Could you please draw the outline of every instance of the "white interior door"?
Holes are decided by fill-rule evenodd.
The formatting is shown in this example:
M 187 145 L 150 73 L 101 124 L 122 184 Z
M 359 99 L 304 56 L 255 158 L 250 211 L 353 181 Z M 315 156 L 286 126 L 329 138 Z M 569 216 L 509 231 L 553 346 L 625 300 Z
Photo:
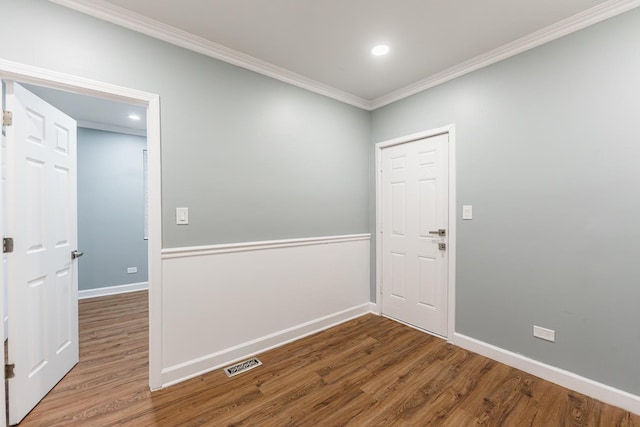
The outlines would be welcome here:
M 392 146 L 382 150 L 382 311 L 386 315 L 439 335 L 447 336 L 448 255 L 446 247 L 448 241 L 448 133 Z
M 14 251 L 7 256 L 9 337 L 8 346 L 8 363 L 15 364 L 15 377 L 8 380 L 9 424 L 17 424 L 78 361 L 77 262 L 71 256 L 77 245 L 76 171 L 76 122 L 14 82 L 6 82 L 6 108 L 13 112 L 13 125 L 6 128 L 7 149 L 6 216 L 5 236 L 14 238 Z

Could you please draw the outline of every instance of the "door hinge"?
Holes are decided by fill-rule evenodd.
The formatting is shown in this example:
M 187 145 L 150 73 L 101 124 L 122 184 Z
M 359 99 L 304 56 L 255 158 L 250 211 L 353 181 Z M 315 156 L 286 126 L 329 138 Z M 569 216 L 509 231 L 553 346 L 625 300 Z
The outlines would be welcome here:
M 5 364 L 5 380 L 10 379 L 15 377 L 15 371 L 14 373 L 15 368 L 15 364 Z
M 4 237 L 6 238 L 3 238 L 3 243 L 2 250 L 3 248 L 3 253 L 12 253 L 14 249 L 14 243 L 13 238 L 8 237 Z
M 12 126 L 12 122 L 13 116 L 11 111 L 4 110 L 2 116 L 2 126 Z

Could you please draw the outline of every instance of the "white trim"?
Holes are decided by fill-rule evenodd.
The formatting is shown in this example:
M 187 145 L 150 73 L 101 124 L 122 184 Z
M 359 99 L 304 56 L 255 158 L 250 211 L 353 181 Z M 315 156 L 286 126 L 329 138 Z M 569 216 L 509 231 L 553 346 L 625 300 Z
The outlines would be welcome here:
M 640 6 L 640 0 L 610 0 L 516 40 L 468 60 L 400 89 L 370 101 L 370 109 L 374 110 L 459 77 L 516 55 L 590 26 Z
M 161 379 L 161 305 L 162 275 L 161 252 L 162 243 L 161 238 L 161 198 L 160 123 L 160 100 L 158 95 L 101 82 L 72 75 L 0 59 L 0 78 L 14 81 L 70 91 L 81 94 L 143 106 L 147 107 L 147 142 L 149 169 L 150 234 L 148 243 L 149 253 L 148 257 L 149 285 L 149 384 L 152 389 L 159 388 Z M 0 380 L 4 380 L 4 374 L 2 370 Z
M 365 99 L 314 80 L 262 60 L 224 46 L 158 21 L 101 0 L 49 0 L 52 2 L 98 18 L 166 42 L 255 72 L 284 82 L 366 110 L 371 110 L 371 103 Z
M 457 183 L 456 179 L 457 175 L 456 148 L 456 136 L 455 127 L 453 124 L 448 127 L 449 136 L 448 177 L 449 182 L 448 213 L 449 233 L 448 242 L 449 255 L 448 278 L 449 282 L 448 295 L 448 340 L 451 341 L 455 333 L 456 305 L 456 284 L 457 236 Z
M 375 144 L 376 204 L 376 299 L 378 308 L 382 314 L 382 272 L 381 267 L 382 241 L 379 237 L 382 231 L 382 195 L 381 166 L 382 150 L 389 147 L 443 134 L 448 134 L 449 161 L 448 166 L 449 193 L 448 220 L 449 224 L 448 253 L 448 258 L 447 323 L 447 338 L 450 342 L 455 332 L 455 288 L 456 278 L 455 274 L 456 262 L 456 173 L 455 124 L 449 125 L 385 141 Z
M 448 133 L 453 133 L 451 132 L 454 128 L 454 124 L 441 127 L 419 132 L 412 134 L 395 138 L 374 144 L 377 150 L 376 153 L 377 155 L 381 154 L 380 150 L 393 146 L 402 144 L 443 134 Z M 376 159 L 377 161 L 380 159 Z
M 559 385 L 570 389 L 607 403 L 640 415 L 640 396 L 629 393 L 576 374 L 532 359 L 527 357 L 466 336 L 457 332 L 454 336 L 453 344 L 536 376 Z
M 188 247 L 170 248 L 162 250 L 162 259 L 167 259 L 209 255 L 270 249 L 274 249 L 325 244 L 350 242 L 355 241 L 370 240 L 370 234 L 361 234 L 308 238 L 290 239 L 240 243 L 225 244 L 202 246 Z
M 528 35 L 400 89 L 372 100 L 368 100 L 308 78 L 280 67 L 226 47 L 101 0 L 48 0 L 55 3 L 187 49 L 267 76 L 366 110 L 371 111 L 495 63 L 577 31 L 640 6 L 640 0 L 610 0 Z
M 118 285 L 107 287 L 98 288 L 81 290 L 78 291 L 78 300 L 87 299 L 100 297 L 114 295 L 139 291 L 148 290 L 149 286 L 148 282 L 142 282 L 138 283 L 128 284 L 122 285 Z
M 123 134 L 146 137 L 146 130 L 136 129 L 113 125 L 90 121 L 77 120 L 77 127 L 81 128 L 92 129 L 101 131 L 112 132 Z
M 372 302 L 371 301 L 369 311 L 370 309 L 370 313 L 377 315 L 382 315 L 381 310 L 381 306 L 377 303 Z
M 132 89 L 126 88 L 81 77 L 33 66 L 10 61 L 4 59 L 0 59 L 0 76 L 2 79 L 43 86 L 55 89 L 59 89 L 110 100 L 123 102 L 135 105 L 148 106 L 150 102 L 159 95 Z M 149 130 L 149 122 L 147 126 Z
M 8 285 L 6 271 L 6 255 L 2 254 L 0 258 L 0 310 L 2 310 L 3 323 L 3 327 L 0 331 L 0 343 L 5 343 L 8 338 Z M 5 427 L 7 420 L 6 390 L 4 386 L 0 390 L 0 414 L 5 415 L 0 417 L 0 427 Z M 5 214 L 4 203 L 4 186 L 0 176 L 0 232 L 4 237 L 6 232 L 4 226 L 5 222 L 4 218 Z M 6 132 L 3 128 L 0 137 L 1 146 L 0 147 L 0 164 L 5 165 L 6 148 L 1 147 L 6 145 Z M 4 366 L 6 363 L 4 351 L 0 355 L 0 366 Z M 4 96 L 0 101 L 2 111 L 6 108 L 6 100 Z M 5 385 L 4 370 L 0 375 L 1 383 Z M 4 88 L 4 83 L 0 82 L 3 90 Z
M 252 341 L 246 342 L 234 347 L 167 368 L 162 370 L 163 380 L 163 388 L 226 366 L 245 359 L 253 357 L 259 354 L 343 323 L 370 313 L 370 302 L 357 306 L 279 331 Z
M 161 253 L 162 247 L 162 214 L 161 197 L 162 193 L 161 178 L 162 173 L 161 164 L 161 152 L 160 97 L 156 96 L 148 102 L 147 113 L 147 158 L 148 174 L 147 178 L 148 200 L 148 246 L 149 316 L 149 385 L 152 390 L 160 388 L 161 384 L 162 354 L 162 298 L 163 282 Z

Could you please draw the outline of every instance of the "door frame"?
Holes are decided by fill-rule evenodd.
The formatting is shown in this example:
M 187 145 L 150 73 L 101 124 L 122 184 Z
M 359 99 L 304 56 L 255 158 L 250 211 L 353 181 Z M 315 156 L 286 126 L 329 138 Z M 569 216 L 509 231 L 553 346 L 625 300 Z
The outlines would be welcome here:
M 149 388 L 153 390 L 162 388 L 161 368 L 161 328 L 162 276 L 161 253 L 162 246 L 161 185 L 161 140 L 160 117 L 160 95 L 141 91 L 42 68 L 0 59 L 0 79 L 64 90 L 80 94 L 147 107 L 147 138 L 149 209 L 148 264 L 149 300 Z M 4 395 L 0 401 L 0 415 L 6 412 Z M 4 330 L 0 327 L 0 342 L 4 342 Z M 0 368 L 0 379 L 4 385 L 4 370 Z M 0 352 L 0 362 L 4 365 L 4 352 Z M 0 261 L 0 279 L 5 268 Z M 3 297 L 0 291 L 0 308 L 3 302 Z M 2 223 L 2 213 L 0 208 L 0 227 Z
M 448 146 L 448 179 L 449 183 L 448 196 L 448 277 L 447 302 L 447 334 L 446 338 L 448 342 L 453 342 L 455 330 L 455 320 L 456 246 L 456 165 L 455 124 L 450 124 L 443 127 L 428 130 L 380 142 L 375 144 L 375 172 L 376 220 L 376 228 L 375 232 L 376 240 L 376 310 L 378 314 L 382 314 L 382 241 L 381 237 L 382 231 L 382 214 L 383 210 L 382 195 L 382 149 L 419 140 L 447 133 L 449 137 Z

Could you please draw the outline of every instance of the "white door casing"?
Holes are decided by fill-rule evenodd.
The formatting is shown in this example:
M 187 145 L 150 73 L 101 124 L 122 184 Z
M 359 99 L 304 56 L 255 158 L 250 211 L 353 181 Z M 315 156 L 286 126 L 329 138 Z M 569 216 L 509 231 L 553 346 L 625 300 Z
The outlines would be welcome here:
M 0 75 L 1 79 L 23 82 L 63 90 L 71 91 L 80 94 L 145 106 L 147 110 L 148 185 L 149 191 L 149 238 L 148 242 L 149 252 L 148 262 L 149 278 L 149 385 L 152 390 L 162 388 L 162 337 L 162 273 L 161 252 L 162 248 L 161 231 L 162 226 L 161 207 L 161 152 L 160 101 L 159 95 L 64 73 L 11 61 L 0 58 Z M 0 402 L 0 409 L 4 410 L 5 402 L 3 398 Z M 4 372 L 0 369 L 0 378 L 4 380 Z M 0 263 L 0 269 L 5 270 Z M 4 424 L 0 420 L 0 427 Z
M 2 170 L 2 185 L 0 185 L 0 225 L 2 232 L 4 237 L 5 223 L 5 217 L 4 206 L 6 205 L 5 196 L 6 192 L 5 188 L 6 176 L 6 145 L 5 130 L 3 125 L 1 138 L 2 142 L 2 146 L 0 150 L 0 163 Z M 0 262 L 0 278 L 2 281 L 2 292 L 0 292 L 0 300 L 2 301 L 3 315 L 4 327 L 0 329 L 0 341 L 4 344 L 8 334 L 7 312 L 8 308 L 7 295 L 6 256 L 6 254 L 2 253 L 2 262 Z M 6 392 L 5 387 L 0 387 L 0 414 L 7 414 L 6 401 Z M 5 357 L 5 353 L 3 350 L 0 354 L 0 366 L 4 366 L 6 362 Z M 0 427 L 6 427 L 6 416 L 0 418 Z M 2 110 L 6 110 L 4 95 L 2 98 Z M 3 382 L 4 384 L 4 372 L 0 371 Z M 4 82 L 2 82 L 2 89 L 4 94 Z
M 379 172 L 377 192 L 378 205 L 377 210 L 377 282 L 379 305 L 383 314 L 435 334 L 445 337 L 453 337 L 455 261 L 455 193 L 450 184 L 454 160 L 453 137 L 453 126 L 377 144 L 377 168 Z M 437 234 L 440 229 L 445 230 L 445 236 Z M 441 243 L 445 245 L 446 249 L 440 248 Z
M 9 424 L 18 423 L 78 361 L 77 260 L 72 260 L 71 254 L 77 247 L 76 170 L 76 122 L 14 82 L 6 82 L 7 107 L 13 114 L 13 125 L 6 128 L 7 140 L 6 235 L 14 239 L 14 250 L 7 258 L 9 317 L 8 363 L 15 363 L 15 378 L 9 379 Z
M 8 335 L 8 311 L 7 288 L 7 282 L 6 263 L 8 254 L 2 253 L 2 260 L 0 280 L 2 280 L 2 296 L 3 304 L 2 302 L 3 332 L 3 337 L 2 341 L 4 341 Z M 0 152 L 1 162 L 1 183 L 2 187 L 0 190 L 1 195 L 0 202 L 1 209 L 5 209 L 6 203 L 5 197 L 6 189 L 6 140 L 3 130 L 1 153 Z M 0 215 L 2 219 L 0 222 L 0 226 L 3 231 L 3 233 L 6 226 L 4 211 Z M 1 108 L 5 110 L 4 103 Z

